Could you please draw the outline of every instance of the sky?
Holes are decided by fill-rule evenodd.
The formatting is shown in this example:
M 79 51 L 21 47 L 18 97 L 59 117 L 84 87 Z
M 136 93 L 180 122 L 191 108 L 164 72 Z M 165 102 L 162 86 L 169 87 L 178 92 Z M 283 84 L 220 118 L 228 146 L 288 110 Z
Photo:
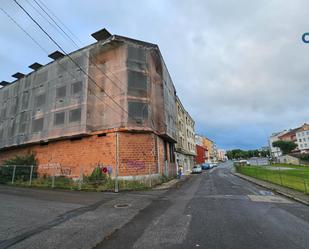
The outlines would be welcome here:
M 93 0 L 89 1 L 81 0 L 41 0 L 76 36 L 75 41 L 81 46 L 89 45 L 95 41 L 90 34 L 105 27 L 112 33 L 158 44 L 181 101 L 194 120 L 196 133 L 204 135 L 215 141 L 218 147 L 226 149 L 240 148 L 245 149 L 254 149 L 267 145 L 267 138 L 274 132 L 299 126 L 309 121 L 309 45 L 302 42 L 301 38 L 302 34 L 309 31 L 309 0 L 261 0 L 257 1 L 239 0 L 193 0 L 189 1 L 179 0 L 115 0 L 111 1 Z M 0 80 L 13 81 L 11 75 L 17 72 L 30 73 L 29 65 L 36 61 L 42 64 L 49 63 L 47 53 L 43 51 L 12 22 L 4 13 L 0 11 Z M 0 7 L 7 12 L 49 52 L 58 50 L 12 0 L 0 0 Z M 32 6 L 36 6 L 34 0 L 18 0 L 49 32 L 68 52 L 76 49 L 39 15 Z

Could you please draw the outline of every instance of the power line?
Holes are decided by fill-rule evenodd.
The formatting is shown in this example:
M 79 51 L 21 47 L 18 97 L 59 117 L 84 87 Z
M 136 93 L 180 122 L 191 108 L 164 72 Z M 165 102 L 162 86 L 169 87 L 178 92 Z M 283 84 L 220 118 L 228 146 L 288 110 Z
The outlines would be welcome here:
M 13 0 L 22 10 L 41 30 L 62 52 L 80 69 L 80 71 L 84 73 L 95 85 L 105 93 L 107 97 L 108 97 L 122 110 L 130 116 L 129 112 L 126 110 L 111 97 L 104 89 L 100 87 L 94 79 L 82 68 L 74 61 L 70 55 L 66 53 L 66 52 L 58 43 L 58 42 L 53 39 L 48 33 L 29 13 L 22 5 L 17 2 L 17 0 Z M 132 117 L 138 124 L 139 122 L 139 120 L 135 119 L 137 118 Z
M 0 8 L 1 11 L 19 28 L 42 50 L 48 55 L 49 53 L 46 49 L 39 44 L 39 42 L 34 39 L 31 35 L 31 34 L 26 31 L 11 15 L 2 8 Z M 121 115 L 122 115 L 122 113 L 117 111 L 108 104 L 104 102 L 104 100 L 95 94 L 93 92 L 93 95 L 97 98 L 102 101 L 102 103 L 106 105 L 112 109 L 112 110 Z M 61 64 L 60 62 L 56 60 L 56 62 L 60 67 L 66 71 L 76 80 L 78 80 L 73 74 L 62 65 Z
M 75 46 L 77 49 L 81 49 L 80 48 L 73 38 L 72 39 L 68 33 L 63 29 L 62 28 L 52 16 L 48 14 L 48 12 L 44 9 L 44 7 L 39 4 L 36 0 L 33 0 L 39 7 L 48 17 L 62 32 Z M 88 58 L 92 64 L 108 78 L 119 90 L 123 91 L 124 90 L 120 87 L 99 67 L 98 66 L 92 59 L 90 53 Z M 111 71 L 110 71 L 120 83 L 122 86 L 123 84 L 123 82 Z M 63 23 L 59 18 L 57 18 L 61 24 L 65 27 L 66 27 Z M 49 23 L 50 23 L 49 20 L 44 17 L 43 18 Z M 46 6 L 45 8 L 48 9 Z M 57 16 L 55 15 L 54 15 L 55 17 Z M 51 12 L 50 9 L 49 11 Z M 29 0 L 25 0 L 27 1 Z

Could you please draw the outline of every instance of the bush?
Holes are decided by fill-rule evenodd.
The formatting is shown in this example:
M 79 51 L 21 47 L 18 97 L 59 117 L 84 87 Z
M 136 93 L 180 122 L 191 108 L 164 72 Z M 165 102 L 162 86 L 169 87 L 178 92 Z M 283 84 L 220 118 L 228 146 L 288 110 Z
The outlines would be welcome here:
M 7 183 L 11 181 L 13 176 L 14 166 L 16 166 L 15 173 L 15 180 L 25 181 L 29 181 L 31 171 L 31 167 L 29 166 L 34 166 L 33 168 L 32 179 L 37 178 L 37 169 L 36 165 L 37 163 L 34 155 L 32 153 L 31 155 L 21 156 L 15 156 L 14 158 L 6 160 L 3 165 L 3 166 L 0 167 L 0 183 Z
M 100 167 L 96 167 L 93 171 L 91 175 L 88 178 L 89 181 L 102 182 L 106 182 L 108 179 L 109 178 L 107 174 L 103 173 Z

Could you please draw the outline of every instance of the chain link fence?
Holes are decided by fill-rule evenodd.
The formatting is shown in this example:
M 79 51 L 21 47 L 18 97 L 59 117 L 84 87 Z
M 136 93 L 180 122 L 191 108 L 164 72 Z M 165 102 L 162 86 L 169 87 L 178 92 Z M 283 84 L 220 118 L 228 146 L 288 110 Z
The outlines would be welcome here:
M 85 175 L 83 167 L 80 167 L 80 171 L 78 175 L 72 175 L 71 167 L 66 167 L 55 164 L 55 165 L 42 166 L 39 171 L 37 166 L 31 165 L 0 165 L 0 184 L 5 184 L 19 186 L 27 186 L 49 188 L 67 189 L 76 190 L 108 191 L 123 190 L 142 190 L 150 188 L 158 184 L 168 181 L 170 177 L 161 177 L 157 174 L 153 174 L 150 172 L 149 176 L 133 176 L 128 179 L 121 177 L 118 178 L 112 175 L 112 169 L 109 167 L 97 166 L 93 171 L 91 175 Z
M 259 166 L 252 166 L 236 165 L 235 167 L 237 172 L 242 174 L 266 181 L 303 192 L 306 194 L 309 194 L 309 167 L 304 166 L 284 165 Z

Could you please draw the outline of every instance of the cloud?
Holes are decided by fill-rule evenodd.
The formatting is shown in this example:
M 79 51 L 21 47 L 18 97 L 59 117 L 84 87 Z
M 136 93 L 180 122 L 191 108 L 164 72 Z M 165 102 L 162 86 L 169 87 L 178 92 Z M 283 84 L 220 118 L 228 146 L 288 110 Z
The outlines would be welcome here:
M 197 132 L 207 135 L 217 142 L 219 146 L 226 148 L 255 148 L 266 144 L 268 135 L 275 131 L 299 125 L 308 120 L 309 114 L 309 86 L 308 82 L 309 46 L 301 42 L 301 35 L 309 29 L 307 14 L 309 2 L 304 0 L 288 1 L 271 0 L 253 1 L 239 0 L 235 1 L 203 0 L 188 1 L 180 0 L 142 1 L 138 0 L 128 1 L 80 1 L 57 0 L 48 2 L 44 1 L 80 38 L 84 46 L 94 41 L 88 35 L 104 26 L 114 33 L 152 42 L 159 45 L 182 102 L 195 119 Z M 6 79 L 16 71 L 24 71 L 27 65 L 35 61 L 48 62 L 47 56 L 43 53 L 1 13 L 0 18 L 0 27 L 1 37 L 0 44 L 3 48 L 0 53 L 1 78 Z M 7 0 L 3 6 L 14 16 L 51 51 L 55 49 L 15 6 L 12 2 Z M 70 45 L 50 29 L 54 36 L 61 40 L 68 50 L 74 50 Z M 21 1 L 26 7 L 27 1 Z

